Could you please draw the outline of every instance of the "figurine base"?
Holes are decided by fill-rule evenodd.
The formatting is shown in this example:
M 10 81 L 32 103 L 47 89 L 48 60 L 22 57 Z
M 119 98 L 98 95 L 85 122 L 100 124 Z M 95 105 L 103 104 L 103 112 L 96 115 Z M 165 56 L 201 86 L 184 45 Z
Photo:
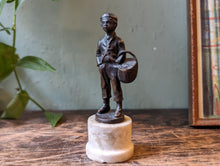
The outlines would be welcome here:
M 134 149 L 134 145 L 131 141 L 131 136 L 132 122 L 131 118 L 125 115 L 124 117 L 124 121 L 120 123 L 112 124 L 108 124 L 97 122 L 95 119 L 95 115 L 93 115 L 89 117 L 88 122 L 88 142 L 86 145 L 86 153 L 88 157 L 92 160 L 97 161 L 103 163 L 114 163 L 126 161 L 132 157 Z
M 124 121 L 124 115 L 122 114 L 121 116 L 117 117 L 114 116 L 115 112 L 111 111 L 110 112 L 101 114 L 100 113 L 96 113 L 96 120 L 99 122 L 111 124 L 119 123 Z

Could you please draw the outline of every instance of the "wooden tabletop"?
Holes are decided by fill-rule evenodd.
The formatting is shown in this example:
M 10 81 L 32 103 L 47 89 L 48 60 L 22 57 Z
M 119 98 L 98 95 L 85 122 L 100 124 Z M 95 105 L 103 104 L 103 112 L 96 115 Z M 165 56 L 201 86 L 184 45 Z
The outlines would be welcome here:
M 95 166 L 104 165 L 130 165 L 169 166 L 184 165 L 203 166 L 220 165 L 220 129 L 214 128 L 211 129 L 207 128 L 203 129 L 193 128 L 188 126 L 188 119 L 187 110 L 166 110 L 132 110 L 124 111 L 124 113 L 130 116 L 133 120 L 132 140 L 135 146 L 134 156 L 129 161 L 117 164 L 103 164 L 92 161 L 88 159 L 85 153 L 85 146 L 87 142 L 87 120 L 89 116 L 95 113 L 95 111 L 63 111 L 64 115 L 61 124 L 54 128 L 48 123 L 42 112 L 34 111 L 35 112 L 26 111 L 19 120 L 0 120 L 0 166 L 15 165 L 22 166 L 39 165 L 43 166 L 80 165 L 91 165 Z

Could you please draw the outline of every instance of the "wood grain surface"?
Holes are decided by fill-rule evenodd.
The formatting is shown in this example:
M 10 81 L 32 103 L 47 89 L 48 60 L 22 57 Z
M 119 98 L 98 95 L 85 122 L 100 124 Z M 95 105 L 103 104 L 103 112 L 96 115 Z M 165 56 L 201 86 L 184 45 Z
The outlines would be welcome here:
M 127 165 L 172 166 L 181 165 L 206 166 L 220 165 L 220 129 L 216 128 L 192 128 L 188 126 L 187 110 L 173 110 L 129 110 L 124 112 L 133 119 L 133 129 L 132 140 L 135 146 L 134 156 L 127 162 L 116 164 L 103 164 L 92 161 L 88 159 L 85 153 L 85 146 L 87 142 L 87 120 L 89 116 L 95 113 L 95 111 L 64 111 L 64 116 L 60 125 L 53 129 L 44 116 L 42 112 L 32 112 L 26 111 L 19 120 L 0 120 L 0 165 L 5 166 L 14 165 L 19 166 L 42 165 L 40 166 L 90 165 L 94 166 L 105 165 L 112 165 L 116 166 Z

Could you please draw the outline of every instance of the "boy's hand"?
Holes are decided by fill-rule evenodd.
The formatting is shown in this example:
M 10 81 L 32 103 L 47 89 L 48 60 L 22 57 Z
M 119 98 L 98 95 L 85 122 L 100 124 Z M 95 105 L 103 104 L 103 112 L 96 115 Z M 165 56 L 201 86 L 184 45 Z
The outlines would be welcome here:
M 111 56 L 107 55 L 106 57 L 105 55 L 104 62 L 115 62 L 115 59 Z
M 107 55 L 105 56 L 103 61 L 105 62 L 109 62 L 110 61 L 110 57 Z

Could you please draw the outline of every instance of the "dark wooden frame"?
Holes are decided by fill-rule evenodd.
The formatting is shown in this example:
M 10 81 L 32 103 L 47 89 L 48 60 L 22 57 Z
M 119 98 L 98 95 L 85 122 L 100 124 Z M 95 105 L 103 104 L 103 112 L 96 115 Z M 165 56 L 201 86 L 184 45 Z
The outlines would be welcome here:
M 198 7 L 197 0 L 187 0 L 188 16 L 188 60 L 189 84 L 189 117 L 190 125 L 195 126 L 220 126 L 220 118 L 200 118 L 199 115 L 199 90 L 198 86 L 199 84 L 198 63 L 198 59 L 199 53 L 198 55 L 199 50 L 198 45 L 198 30 L 197 26 L 199 21 L 197 15 L 197 11 Z

